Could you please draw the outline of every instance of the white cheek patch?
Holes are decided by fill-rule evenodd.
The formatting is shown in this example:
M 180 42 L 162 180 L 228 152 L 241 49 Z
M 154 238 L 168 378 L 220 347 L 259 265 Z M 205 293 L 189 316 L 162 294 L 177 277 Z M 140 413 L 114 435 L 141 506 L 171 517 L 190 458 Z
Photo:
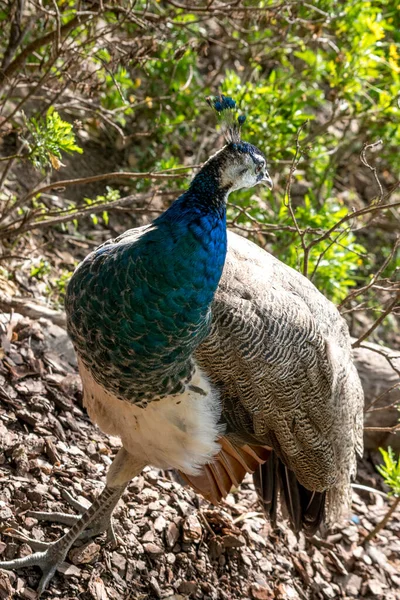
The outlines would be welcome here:
M 221 176 L 221 186 L 224 188 L 230 187 L 234 181 L 238 180 L 237 166 L 234 164 L 229 164 L 222 173 Z

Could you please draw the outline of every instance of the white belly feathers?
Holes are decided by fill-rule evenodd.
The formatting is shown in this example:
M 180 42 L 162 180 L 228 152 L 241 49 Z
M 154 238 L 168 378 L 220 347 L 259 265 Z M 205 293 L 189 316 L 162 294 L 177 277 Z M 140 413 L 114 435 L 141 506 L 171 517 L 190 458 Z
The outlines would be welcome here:
M 221 411 L 221 407 L 217 392 L 213 388 L 207 378 L 197 366 L 192 379 L 183 394 L 167 397 L 158 401 L 150 402 L 146 408 L 140 408 L 126 401 L 121 401 L 95 382 L 86 367 L 79 361 L 79 369 L 84 388 L 84 403 L 91 419 L 107 434 L 119 436 L 126 451 L 130 454 L 143 459 L 145 463 L 160 468 L 175 468 L 192 475 L 197 474 L 202 466 L 211 461 L 221 448 L 217 442 L 223 431 L 218 423 Z

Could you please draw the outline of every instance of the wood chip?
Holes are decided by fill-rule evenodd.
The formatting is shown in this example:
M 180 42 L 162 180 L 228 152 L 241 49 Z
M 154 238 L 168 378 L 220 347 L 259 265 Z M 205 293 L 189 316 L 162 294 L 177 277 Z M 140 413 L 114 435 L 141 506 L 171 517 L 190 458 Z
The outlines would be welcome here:
M 73 548 L 69 553 L 69 558 L 74 565 L 85 564 L 89 564 L 97 559 L 100 549 L 100 545 L 93 542 L 88 543 L 76 548 Z
M 103 580 L 99 577 L 95 577 L 90 580 L 88 586 L 88 590 L 94 600 L 108 600 L 108 596 Z

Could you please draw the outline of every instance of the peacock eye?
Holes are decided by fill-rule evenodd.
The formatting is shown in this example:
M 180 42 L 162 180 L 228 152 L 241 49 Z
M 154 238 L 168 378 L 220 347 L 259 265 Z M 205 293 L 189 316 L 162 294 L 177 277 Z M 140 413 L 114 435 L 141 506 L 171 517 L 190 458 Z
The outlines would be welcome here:
M 258 174 L 261 172 L 262 168 L 262 164 L 261 163 L 257 165 L 255 169 L 255 173 Z

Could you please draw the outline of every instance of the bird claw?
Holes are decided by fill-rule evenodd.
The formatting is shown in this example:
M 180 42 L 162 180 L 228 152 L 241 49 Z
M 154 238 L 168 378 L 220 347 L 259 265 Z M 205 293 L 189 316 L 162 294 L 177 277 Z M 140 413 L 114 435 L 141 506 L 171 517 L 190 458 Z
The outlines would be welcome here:
M 107 531 L 108 539 L 115 540 L 111 522 L 112 512 L 125 488 L 125 485 L 112 488 L 107 486 L 100 495 L 81 517 L 74 518 L 72 514 L 67 516 L 73 519 L 74 523 L 70 529 L 63 537 L 47 546 L 46 550 L 37 552 L 29 556 L 0 563 L 0 569 L 17 569 L 29 566 L 39 566 L 43 573 L 38 589 L 39 595 L 44 591 L 55 572 L 65 560 L 69 550 L 77 539 Z M 31 540 L 25 534 L 11 530 L 24 542 L 36 544 L 36 540 Z M 61 513 L 40 513 L 45 521 L 57 514 L 66 517 Z M 92 529 L 85 530 L 90 524 Z
M 72 526 L 81 519 L 81 515 L 85 513 L 88 507 L 74 498 L 66 489 L 62 489 L 61 494 L 64 500 L 80 514 L 74 515 L 68 513 L 56 512 L 50 512 L 28 511 L 27 516 L 35 518 L 40 521 L 57 523 Z M 107 536 L 106 541 L 117 547 L 117 542 L 113 527 L 111 516 L 93 524 L 90 528 L 82 532 L 78 539 L 83 540 L 87 540 L 106 532 Z M 29 544 L 32 540 L 27 538 L 22 540 Z M 38 549 L 43 549 L 41 548 L 37 546 Z
M 58 567 L 60 567 L 64 561 L 66 554 L 64 549 L 55 543 L 49 544 L 47 550 L 43 551 L 40 551 L 28 556 L 9 561 L 0 562 L 0 569 L 13 570 L 33 566 L 37 566 L 41 569 L 43 574 L 39 583 L 38 590 L 38 597 L 44 591 L 55 573 Z
M 6 535 L 14 539 L 28 544 L 34 550 L 46 550 L 51 544 L 31 538 L 30 538 L 22 532 L 10 527 L 3 530 L 3 535 Z
M 111 517 L 95 522 L 90 529 L 85 530 L 79 535 L 78 539 L 83 540 L 87 540 L 100 535 L 105 532 L 107 533 L 106 541 L 116 547 L 117 546 L 117 542 Z M 40 521 L 52 522 L 72 526 L 80 520 L 81 516 L 71 515 L 66 513 L 56 512 L 42 512 L 30 511 L 27 516 L 33 517 Z M 22 534 L 13 536 L 33 546 L 31 542 L 35 543 L 37 548 L 42 549 L 38 544 L 41 544 L 42 542 L 37 543 L 36 541 L 26 537 Z

